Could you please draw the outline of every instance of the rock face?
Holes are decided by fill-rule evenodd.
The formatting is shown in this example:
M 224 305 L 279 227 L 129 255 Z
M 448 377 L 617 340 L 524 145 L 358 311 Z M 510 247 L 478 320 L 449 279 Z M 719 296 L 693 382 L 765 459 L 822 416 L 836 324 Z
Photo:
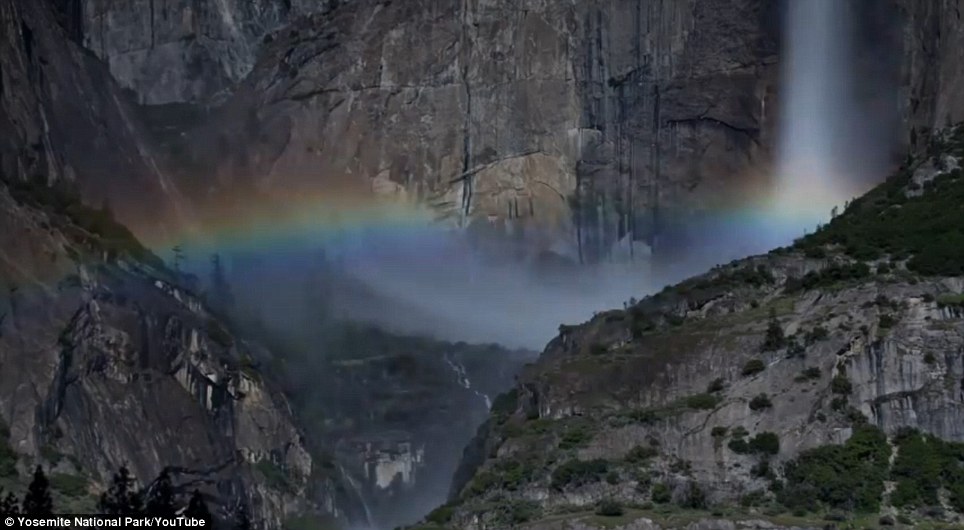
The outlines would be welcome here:
M 762 2 L 742 0 L 703 2 L 523 2 L 404 3 L 371 1 L 341 3 L 273 34 L 252 72 L 215 119 L 184 144 L 207 174 L 218 174 L 222 183 L 251 179 L 267 189 L 329 189 L 349 185 L 370 193 L 416 198 L 435 209 L 437 215 L 504 242 L 507 233 L 522 234 L 529 250 L 554 248 L 592 262 L 607 255 L 613 243 L 631 233 L 649 245 L 664 213 L 707 204 L 702 198 L 737 190 L 732 181 L 764 160 L 771 129 L 768 108 L 776 77 L 775 13 Z
M 184 0 L 57 1 L 70 34 L 106 62 L 115 78 L 146 104 L 226 102 L 198 133 L 180 139 L 165 161 L 171 172 L 184 176 L 183 185 L 218 175 L 217 202 L 246 188 L 239 181 L 255 180 L 259 190 L 358 188 L 365 193 L 421 200 L 443 218 L 471 227 L 477 238 L 535 254 L 548 249 L 588 262 L 660 248 L 660 256 L 685 250 L 693 216 L 766 185 L 779 107 L 780 3 L 751 0 L 601 2 L 593 0 L 564 4 L 545 2 L 463 1 L 448 4 L 367 0 L 349 2 Z M 930 2 L 854 0 L 857 78 L 878 80 L 860 88 L 872 115 L 901 114 L 903 143 L 917 144 L 924 131 L 961 118 L 955 95 L 960 82 L 959 9 L 953 1 Z M 168 108 L 167 125 L 182 132 L 198 125 Z
M 961 24 L 961 5 L 953 1 L 944 1 L 925 3 L 894 0 L 903 20 L 901 39 L 903 48 L 901 100 L 906 130 L 912 144 L 921 145 L 921 140 L 927 137 L 924 130 L 940 128 L 964 120 L 964 106 L 958 96 L 964 88 L 964 58 L 961 47 L 964 31 Z
M 327 4 L 329 0 L 209 0 L 200 2 L 183 0 L 74 0 L 72 8 L 76 27 L 75 37 L 107 64 L 120 85 L 136 93 L 140 102 L 151 105 L 182 102 L 205 102 L 228 93 L 251 70 L 264 35 L 290 21 L 294 16 L 318 9 Z
M 82 230 L 56 209 L 39 208 L 34 194 L 24 201 L 22 185 L 0 184 L 0 248 L 3 256 L 0 277 L 0 415 L 10 430 L 13 449 L 19 454 L 21 476 L 37 463 L 57 473 L 79 474 L 89 481 L 91 495 L 99 492 L 116 468 L 125 463 L 144 484 L 166 467 L 172 470 L 177 484 L 204 489 L 218 508 L 231 512 L 239 502 L 248 503 L 257 524 L 278 529 L 286 516 L 309 511 L 319 504 L 337 514 L 337 507 L 349 504 L 335 495 L 337 476 L 319 476 L 299 430 L 295 427 L 286 400 L 249 366 L 252 359 L 263 359 L 268 353 L 235 339 L 195 296 L 173 283 L 166 271 L 123 257 L 104 259 L 103 235 Z
M 960 277 L 922 276 L 898 258 L 856 265 L 834 248 L 821 252 L 790 250 L 734 262 L 662 292 L 626 309 L 601 313 L 582 326 L 564 326 L 539 359 L 521 375 L 516 389 L 496 400 L 490 420 L 470 446 L 455 483 L 452 500 L 458 514 L 452 523 L 467 528 L 502 528 L 520 520 L 552 515 L 558 521 L 613 499 L 628 507 L 672 501 L 691 507 L 753 505 L 753 495 L 767 497 L 793 485 L 791 462 L 810 448 L 843 443 L 869 424 L 884 439 L 913 429 L 952 442 L 964 441 L 962 383 L 964 376 L 964 321 L 960 301 L 964 286 Z M 908 169 L 863 202 L 878 204 L 884 194 L 921 198 L 922 183 L 929 182 L 926 194 L 959 193 L 961 142 L 949 157 L 931 144 L 935 158 Z M 885 507 L 892 486 L 881 484 Z M 840 223 L 860 223 L 853 211 Z M 825 475 L 820 486 L 830 487 Z
M 325 370 L 328 387 L 323 394 L 312 398 L 329 411 L 324 430 L 315 434 L 330 441 L 351 485 L 364 501 L 371 525 L 376 528 L 393 528 L 415 522 L 447 498 L 453 474 L 465 446 L 488 415 L 491 397 L 511 386 L 523 363 L 535 357 L 532 352 L 508 351 L 496 346 L 471 346 L 383 335 L 392 342 L 384 354 L 368 357 L 348 354 L 329 361 Z
M 6 178 L 75 181 L 87 202 L 99 206 L 107 200 L 119 218 L 140 233 L 168 234 L 183 218 L 174 184 L 158 169 L 150 146 L 134 110 L 113 81 L 107 68 L 87 51 L 68 41 L 68 33 L 61 25 L 64 13 L 52 7 L 61 3 L 14 0 L 0 6 L 0 127 L 4 131 L 0 144 L 0 172 Z

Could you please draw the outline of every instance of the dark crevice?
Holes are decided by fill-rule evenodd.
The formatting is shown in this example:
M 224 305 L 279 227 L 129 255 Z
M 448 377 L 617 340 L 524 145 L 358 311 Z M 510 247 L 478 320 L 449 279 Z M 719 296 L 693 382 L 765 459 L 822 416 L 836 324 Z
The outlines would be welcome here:
M 470 172 L 472 159 L 471 154 L 472 147 L 471 136 L 472 104 L 472 92 L 469 80 L 469 39 L 468 2 L 464 0 L 462 4 L 461 15 L 462 20 L 461 43 L 461 80 L 463 85 L 466 104 L 465 116 L 463 123 L 463 150 L 462 172 L 465 176 L 463 180 L 462 207 L 463 217 L 468 218 L 471 209 L 474 177 Z
M 665 125 L 682 124 L 697 124 L 703 122 L 710 123 L 747 136 L 753 142 L 759 145 L 759 129 L 755 128 L 744 128 L 736 126 L 719 119 L 704 116 L 666 120 Z

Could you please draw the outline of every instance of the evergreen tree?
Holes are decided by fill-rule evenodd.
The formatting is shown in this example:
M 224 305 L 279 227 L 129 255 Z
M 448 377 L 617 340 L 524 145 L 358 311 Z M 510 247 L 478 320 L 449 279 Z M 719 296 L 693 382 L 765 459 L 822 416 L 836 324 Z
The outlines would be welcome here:
M 7 515 L 19 515 L 19 508 L 17 500 L 13 493 L 9 493 L 4 497 L 1 488 L 0 491 L 0 508 L 0 514 Z
M 252 526 L 248 512 L 246 503 L 242 501 L 239 504 L 235 516 L 235 530 L 251 530 Z
M 185 260 L 185 258 L 182 247 L 179 245 L 175 245 L 172 249 L 173 257 L 173 261 L 172 265 L 175 272 L 180 273 L 181 271 L 181 265 Z
M 211 274 L 211 289 L 212 293 L 211 302 L 215 308 L 223 310 L 230 308 L 234 302 L 234 298 L 224 270 L 223 264 L 219 254 L 214 254 L 211 258 L 211 263 L 212 267 Z
M 211 513 L 208 508 L 201 494 L 198 490 L 194 490 L 190 498 L 188 505 L 183 514 L 186 517 L 191 517 L 201 519 L 210 522 L 212 519 Z
M 38 465 L 35 470 L 33 477 L 23 501 L 22 508 L 23 514 L 33 516 L 45 516 L 53 514 L 53 505 L 51 495 L 49 489 L 49 483 L 43 471 L 42 467 Z
M 171 517 L 176 516 L 175 494 L 168 470 L 164 469 L 152 485 L 147 494 L 147 498 L 145 510 L 145 514 L 150 516 Z
M 108 490 L 102 494 L 99 504 L 99 511 L 104 514 L 111 515 L 139 515 L 143 510 L 143 503 L 141 494 L 135 489 L 135 481 L 126 467 L 122 466 L 117 473 L 113 476 L 112 483 Z
M 771 309 L 768 325 L 762 349 L 764 351 L 776 351 L 781 349 L 785 346 L 787 341 L 781 325 L 777 318 L 775 310 Z

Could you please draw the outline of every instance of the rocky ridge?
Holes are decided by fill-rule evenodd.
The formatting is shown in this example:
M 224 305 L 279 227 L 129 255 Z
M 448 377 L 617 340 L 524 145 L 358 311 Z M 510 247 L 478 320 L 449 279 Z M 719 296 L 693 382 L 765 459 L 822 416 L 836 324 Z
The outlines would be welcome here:
M 179 488 L 200 488 L 222 514 L 230 514 L 243 501 L 259 525 L 278 528 L 286 518 L 319 509 L 335 515 L 351 502 L 339 497 L 340 475 L 318 476 L 322 469 L 308 451 L 285 398 L 252 367 L 252 360 L 269 356 L 265 350 L 235 338 L 197 296 L 181 286 L 173 274 L 143 250 L 128 232 L 102 213 L 65 200 L 53 188 L 6 182 L 0 184 L 0 286 L 0 411 L 16 460 L 15 473 L 2 479 L 15 482 L 37 463 L 46 466 L 55 477 L 71 477 L 85 486 L 68 494 L 68 506 L 86 511 L 117 467 L 124 464 L 143 481 L 152 479 L 164 468 L 170 469 Z
M 606 311 L 581 326 L 563 326 L 537 362 L 523 373 L 515 390 L 496 400 L 492 415 L 466 453 L 450 505 L 437 510 L 428 520 L 461 528 L 499 528 L 529 523 L 534 527 L 561 528 L 610 515 L 642 517 L 654 510 L 672 523 L 674 510 L 715 510 L 737 520 L 766 516 L 807 525 L 807 514 L 834 513 L 842 521 L 868 513 L 915 524 L 960 524 L 960 457 L 950 456 L 932 494 L 922 494 L 900 462 L 922 473 L 928 459 L 958 454 L 964 434 L 961 430 L 964 330 L 961 325 L 960 214 L 953 204 L 961 189 L 962 128 L 928 141 L 927 153 L 909 164 L 885 184 L 854 203 L 826 227 L 793 247 L 725 265 L 619 310 Z M 928 202 L 947 199 L 947 207 Z

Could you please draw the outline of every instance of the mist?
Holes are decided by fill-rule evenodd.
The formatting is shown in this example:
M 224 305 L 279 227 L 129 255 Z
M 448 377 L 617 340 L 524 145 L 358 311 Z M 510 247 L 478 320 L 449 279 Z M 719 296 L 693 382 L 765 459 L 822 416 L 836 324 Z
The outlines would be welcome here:
M 331 405 L 340 398 L 319 387 L 315 360 L 358 347 L 352 340 L 331 340 L 338 330 L 331 322 L 364 322 L 398 334 L 423 336 L 451 342 L 490 343 L 520 349 L 519 356 L 532 356 L 557 334 L 560 325 L 584 323 L 596 312 L 616 308 L 719 264 L 788 244 L 830 219 L 832 211 L 881 180 L 890 168 L 898 121 L 893 65 L 878 58 L 888 50 L 887 36 L 867 25 L 887 17 L 865 17 L 866 11 L 879 8 L 867 2 L 830 0 L 791 0 L 786 3 L 781 78 L 779 130 L 771 192 L 726 211 L 688 217 L 678 231 L 668 230 L 658 236 L 655 259 L 645 247 L 635 258 L 585 265 L 560 255 L 496 256 L 475 246 L 463 229 L 428 222 L 407 230 L 384 226 L 275 242 L 252 236 L 251 241 L 187 241 L 183 251 L 193 259 L 184 268 L 205 279 L 211 271 L 206 256 L 221 254 L 236 297 L 235 316 L 239 323 L 260 325 L 285 338 L 286 346 L 298 349 L 296 400 L 304 410 Z M 446 439 L 447 446 L 423 483 L 424 493 L 407 513 L 378 514 L 378 520 L 409 523 L 443 501 L 462 446 Z M 660 262 L 660 246 L 682 249 L 672 263 Z

